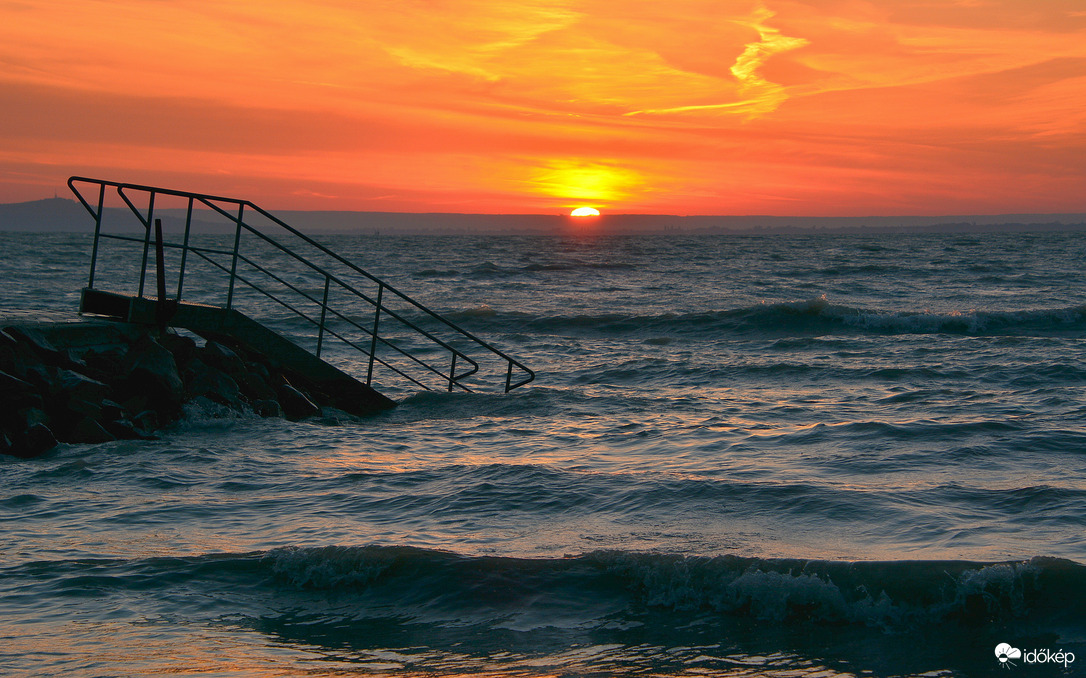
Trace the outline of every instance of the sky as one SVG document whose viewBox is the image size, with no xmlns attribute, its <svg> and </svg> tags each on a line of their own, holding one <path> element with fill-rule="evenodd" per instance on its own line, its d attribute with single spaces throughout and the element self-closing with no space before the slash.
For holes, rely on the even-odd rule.
<svg viewBox="0 0 1086 678">
<path fill-rule="evenodd" d="M 850 216 L 1086 212 L 1086 2 L 1066 0 L 0 0 L 0 203 L 69 195 L 64 183 L 73 174 L 247 198 L 270 209 L 557 214 L 585 204 L 612 213 Z"/>
</svg>

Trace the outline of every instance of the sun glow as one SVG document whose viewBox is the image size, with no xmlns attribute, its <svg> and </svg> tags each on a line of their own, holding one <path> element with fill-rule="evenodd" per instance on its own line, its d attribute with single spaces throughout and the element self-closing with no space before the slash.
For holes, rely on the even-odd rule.
<svg viewBox="0 0 1086 678">
<path fill-rule="evenodd" d="M 644 187 L 645 179 L 636 171 L 619 162 L 570 159 L 546 160 L 535 172 L 528 186 L 532 192 L 561 199 L 560 203 L 600 203 L 609 204 L 622 201 L 640 192 Z"/>
<path fill-rule="evenodd" d="M 600 214 L 599 210 L 591 207 L 580 207 L 573 210 L 570 215 L 573 217 L 592 217 L 599 216 Z"/>
</svg>

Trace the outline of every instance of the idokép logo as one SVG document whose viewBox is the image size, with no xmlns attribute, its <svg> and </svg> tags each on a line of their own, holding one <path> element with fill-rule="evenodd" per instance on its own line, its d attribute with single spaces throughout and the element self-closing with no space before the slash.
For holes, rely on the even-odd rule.
<svg viewBox="0 0 1086 678">
<path fill-rule="evenodd" d="M 1021 658 L 1022 654 L 1021 650 L 1006 643 L 1001 643 L 995 647 L 995 653 L 998 660 L 1003 667 L 1008 668 L 1015 665 L 1011 660 Z"/>
<path fill-rule="evenodd" d="M 995 649 L 996 657 L 1002 667 L 1010 668 L 1016 665 L 1012 660 L 1020 659 L 1026 664 L 1061 664 L 1066 668 L 1075 661 L 1074 653 L 1061 650 L 1055 651 L 1048 649 L 1033 649 L 1025 652 L 1006 643 L 999 643 Z"/>
</svg>

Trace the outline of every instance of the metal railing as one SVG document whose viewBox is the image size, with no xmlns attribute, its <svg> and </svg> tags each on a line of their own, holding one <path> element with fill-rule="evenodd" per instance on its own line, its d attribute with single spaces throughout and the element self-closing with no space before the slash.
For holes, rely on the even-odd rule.
<svg viewBox="0 0 1086 678">
<path fill-rule="evenodd" d="M 176 298 L 181 302 L 192 255 L 228 277 L 225 308 L 234 308 L 237 282 L 267 297 L 317 328 L 315 355 L 320 358 L 327 336 L 366 356 L 366 384 L 373 382 L 375 365 L 383 367 L 425 390 L 433 390 L 423 379 L 437 380 L 448 390 L 473 390 L 461 382 L 480 371 L 480 362 L 466 353 L 468 346 L 504 363 L 504 391 L 508 391 L 533 381 L 536 375 L 528 367 L 340 256 L 248 200 L 73 176 L 67 184 L 96 222 L 87 287 L 93 289 L 103 240 L 123 241 L 143 248 L 136 296 L 144 297 L 157 198 L 179 198 L 186 204 L 182 242 L 161 242 L 162 247 L 180 253 Z M 241 250 L 242 233 L 254 235 L 267 251 L 286 257 L 295 270 L 316 277 L 318 293 L 312 292 Z M 193 243 L 194 208 L 217 214 L 233 227 L 233 246 L 229 249 Z M 102 231 L 104 219 L 110 209 L 106 206 L 107 190 L 115 190 L 128 211 L 138 219 L 145 232 L 142 237 Z M 270 228 L 289 235 L 295 247 L 289 247 L 250 223 L 260 217 Z M 359 302 L 372 308 L 372 322 L 360 323 L 355 314 Z M 332 290 L 348 296 L 347 304 L 330 305 L 329 298 Z M 443 354 L 448 362 L 448 371 L 434 366 L 435 354 Z M 76 184 L 89 185 L 97 195 L 88 201 Z M 306 302 L 319 308 L 319 315 L 299 308 Z M 146 209 L 137 206 L 136 196 L 146 196 Z M 369 294 L 359 289 L 362 284 L 376 287 Z M 310 258 L 297 252 L 302 246 L 309 249 Z M 314 252 L 327 264 L 314 263 Z M 395 300 L 401 307 L 391 308 L 388 300 Z M 388 323 L 396 323 L 394 332 L 387 331 Z"/>
</svg>

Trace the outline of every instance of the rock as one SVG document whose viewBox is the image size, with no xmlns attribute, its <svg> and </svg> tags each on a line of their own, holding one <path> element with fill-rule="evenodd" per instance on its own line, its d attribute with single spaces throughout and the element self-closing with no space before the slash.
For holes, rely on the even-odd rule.
<svg viewBox="0 0 1086 678">
<path fill-rule="evenodd" d="M 85 361 L 80 357 L 71 349 L 67 349 L 63 351 L 65 358 L 64 364 L 69 368 L 84 373 L 87 367 Z"/>
<path fill-rule="evenodd" d="M 48 395 L 54 392 L 54 385 L 60 372 L 60 369 L 51 365 L 41 364 L 35 364 L 25 369 L 23 376 L 24 380 L 28 382 L 33 386 L 34 390 L 44 395 Z"/>
<path fill-rule="evenodd" d="M 20 411 L 18 415 L 21 421 L 23 430 L 28 430 L 39 424 L 48 425 L 50 422 L 50 417 L 45 411 L 39 408 L 31 407 Z"/>
<path fill-rule="evenodd" d="M 111 389 L 107 384 L 71 370 L 63 369 L 58 371 L 54 379 L 52 393 L 56 396 L 64 396 L 73 401 L 80 400 L 95 403 L 99 408 L 101 402 L 110 395 Z"/>
<path fill-rule="evenodd" d="M 127 413 L 141 413 L 147 411 L 152 411 L 149 401 L 145 396 L 138 394 L 122 401 L 122 406 Z"/>
<path fill-rule="evenodd" d="M 251 372 L 247 372 L 238 376 L 237 383 L 242 393 L 251 403 L 260 400 L 275 400 L 277 397 L 276 391 L 268 385 L 266 381 L 259 375 Z"/>
<path fill-rule="evenodd" d="M 149 336 L 144 336 L 133 346 L 133 350 L 129 352 L 127 370 L 129 374 L 138 370 L 144 370 L 174 391 L 181 391 L 182 383 L 173 354 Z"/>
<path fill-rule="evenodd" d="M 184 370 L 197 353 L 197 344 L 191 337 L 177 334 L 167 333 L 159 337 L 158 342 L 164 347 L 172 353 L 179 370 Z"/>
<path fill-rule="evenodd" d="M 120 405 L 110 400 L 105 400 L 101 403 L 100 412 L 97 421 L 105 430 L 118 439 L 153 439 L 149 432 L 137 427 L 129 418 L 124 408 Z"/>
<path fill-rule="evenodd" d="M 32 391 L 24 391 L 9 394 L 0 398 L 0 421 L 6 422 L 17 413 L 25 410 L 32 409 L 42 410 L 46 407 L 44 398 Z"/>
<path fill-rule="evenodd" d="M 247 373 L 257 376 L 262 379 L 266 383 L 273 383 L 270 371 L 267 366 L 259 362 L 254 361 L 250 361 L 245 363 Z"/>
<path fill-rule="evenodd" d="M 71 399 L 64 403 L 63 408 L 66 414 L 82 417 L 88 417 L 97 421 L 102 418 L 102 408 L 99 403 L 77 399 Z M 54 411 L 58 413 L 62 411 L 58 408 Z"/>
<path fill-rule="evenodd" d="M 127 373 L 117 389 L 124 395 L 131 396 L 141 395 L 147 398 L 149 405 L 159 413 L 161 422 L 171 420 L 180 415 L 184 392 L 184 385 L 178 372 L 173 354 L 149 337 L 145 336 L 138 340 L 127 356 Z"/>
<path fill-rule="evenodd" d="M 29 356 L 33 356 L 33 361 L 42 362 L 55 366 L 67 369 L 79 369 L 84 366 L 83 361 L 67 349 L 63 350 L 57 349 L 40 331 L 27 327 L 9 327 L 4 330 L 5 334 L 15 342 L 14 348 L 17 355 L 21 355 L 25 361 Z"/>
<path fill-rule="evenodd" d="M 115 437 L 103 428 L 101 424 L 89 417 L 81 417 L 67 433 L 64 437 L 64 442 L 71 443 L 82 443 L 95 444 L 113 441 Z"/>
<path fill-rule="evenodd" d="M 119 421 L 126 418 L 126 411 L 121 405 L 111 400 L 103 400 L 101 403 L 101 412 L 100 416 L 102 421 Z"/>
<path fill-rule="evenodd" d="M 0 416 L 3 421 L 3 434 L 0 438 L 0 453 L 27 458 L 38 456 L 57 445 L 57 441 L 48 425 L 49 417 L 41 408 L 30 407 L 19 410 L 5 410 Z"/>
<path fill-rule="evenodd" d="M 6 327 L 3 331 L 18 344 L 29 347 L 37 356 L 39 360 L 57 365 L 66 365 L 68 357 L 65 353 L 54 347 L 39 331 L 26 327 Z"/>
<path fill-rule="evenodd" d="M 246 373 L 245 363 L 235 351 L 217 342 L 208 340 L 200 354 L 200 358 L 210 365 L 235 378 Z"/>
<path fill-rule="evenodd" d="M 221 371 L 206 364 L 199 358 L 194 358 L 190 363 L 185 373 L 185 393 L 188 398 L 206 397 L 211 400 L 239 410 L 241 406 L 241 394 L 238 384 L 230 377 Z"/>
<path fill-rule="evenodd" d="M 57 371 L 49 390 L 47 408 L 56 420 L 70 427 L 72 423 L 85 416 L 96 421 L 99 417 L 102 409 L 102 402 L 111 394 L 111 389 L 108 385 L 71 370 L 61 369 Z"/>
<path fill-rule="evenodd" d="M 33 458 L 41 455 L 57 446 L 58 442 L 52 431 L 45 425 L 40 423 L 32 426 L 9 441 L 10 445 L 5 453 L 24 458 Z"/>
<path fill-rule="evenodd" d="M 28 342 L 17 342 L 12 346 L 4 346 L 0 352 L 0 358 L 3 362 L 2 369 L 19 378 L 27 379 L 29 370 L 33 368 L 42 368 L 47 365 Z M 51 369 L 57 369 L 51 365 Z"/>
<path fill-rule="evenodd" d="M 112 382 L 116 380 L 127 372 L 125 362 L 126 352 L 120 350 L 93 351 L 84 355 L 83 359 L 86 367 L 79 371 L 99 381 Z"/>
<path fill-rule="evenodd" d="M 157 413 L 153 410 L 143 410 L 132 416 L 129 419 L 135 430 L 147 439 L 154 439 L 153 432 L 158 429 L 160 425 Z"/>
<path fill-rule="evenodd" d="M 31 385 L 24 380 L 2 371 L 0 371 L 0 396 L 5 396 L 11 394 L 17 394 L 32 389 Z"/>
<path fill-rule="evenodd" d="M 0 370 L 7 372 L 16 372 L 15 363 L 17 341 L 4 331 L 0 330 Z"/>
<path fill-rule="evenodd" d="M 122 440 L 152 440 L 156 437 L 136 428 L 135 424 L 126 418 L 104 422 L 100 423 L 106 431 L 117 439 Z"/>
<path fill-rule="evenodd" d="M 59 350 L 35 329 L 18 327 L 0 332 L 0 453 L 32 457 L 56 446 L 57 441 L 95 444 L 120 439 L 154 438 L 153 432 L 178 418 L 186 401 L 212 416 L 231 416 L 248 408 L 263 417 L 285 417 L 294 421 L 322 415 L 320 405 L 334 404 L 341 394 L 298 389 L 259 355 L 243 352 L 212 340 L 201 347 L 189 336 L 166 332 L 157 338 L 146 332 L 130 344 L 126 343 L 135 331 L 120 332 L 107 349 Z"/>
<path fill-rule="evenodd" d="M 320 414 L 320 408 L 316 405 L 304 394 L 289 384 L 284 382 L 278 389 L 279 402 L 286 418 L 292 421 L 296 421 Z"/>
<path fill-rule="evenodd" d="M 190 400 L 187 407 L 198 409 L 204 416 L 215 418 L 228 418 L 236 416 L 237 411 L 229 406 L 215 401 L 205 396 L 201 395 Z"/>
<path fill-rule="evenodd" d="M 17 358 L 15 348 L 7 345 L 0 345 L 0 371 L 11 373 L 22 373 L 24 367 Z"/>
<path fill-rule="evenodd" d="M 283 417 L 283 411 L 279 401 L 272 399 L 266 400 L 257 400 L 253 401 L 251 406 L 254 413 L 262 417 Z"/>
</svg>

